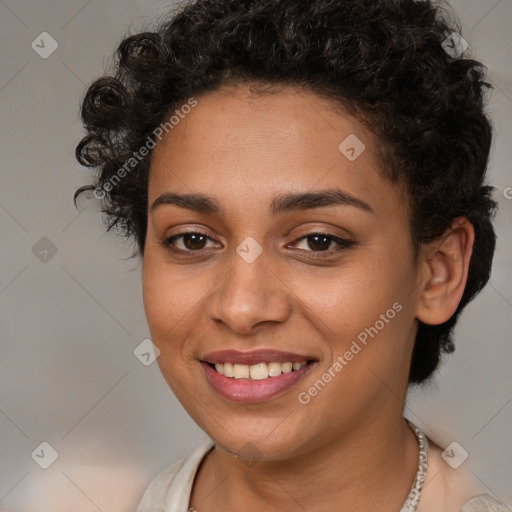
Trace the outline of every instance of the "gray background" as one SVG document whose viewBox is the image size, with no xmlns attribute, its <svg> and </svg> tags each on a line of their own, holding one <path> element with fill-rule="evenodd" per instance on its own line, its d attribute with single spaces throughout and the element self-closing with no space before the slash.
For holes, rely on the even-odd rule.
<svg viewBox="0 0 512 512">
<path fill-rule="evenodd" d="M 74 149 L 83 134 L 79 119 L 79 105 L 89 83 L 102 74 L 122 36 L 145 27 L 170 5 L 163 1 L 1 0 L 0 5 L 0 107 L 1 128 L 0 247 L 0 312 L 1 344 L 0 373 L 0 502 L 11 511 L 132 511 L 151 478 L 164 467 L 189 453 L 205 436 L 187 416 L 168 389 L 155 364 L 144 367 L 132 351 L 149 335 L 142 307 L 139 261 L 127 259 L 132 247 L 104 231 L 96 203 L 82 200 L 77 211 L 70 200 L 75 189 L 88 181 L 88 171 L 74 162 Z M 512 243 L 511 236 L 512 188 L 512 106 L 511 47 L 512 0 L 454 0 L 452 4 L 464 24 L 464 34 L 477 58 L 487 64 L 495 87 L 490 106 L 496 133 L 489 175 L 501 207 L 496 223 L 499 240 L 491 283 L 467 309 L 456 332 L 457 352 L 445 360 L 441 373 L 429 387 L 409 393 L 407 416 L 444 447 L 456 440 L 471 454 L 466 465 L 490 492 L 512 505 L 512 379 L 509 365 L 512 358 Z M 30 45 L 45 30 L 58 42 L 58 48 L 47 60 L 40 57 Z M 51 454 L 35 450 L 45 440 L 58 452 L 58 459 L 46 470 L 36 464 Z"/>
</svg>

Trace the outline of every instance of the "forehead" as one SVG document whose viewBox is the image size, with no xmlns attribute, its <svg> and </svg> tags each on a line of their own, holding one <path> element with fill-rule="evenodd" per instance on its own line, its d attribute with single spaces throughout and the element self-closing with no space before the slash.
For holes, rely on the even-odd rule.
<svg viewBox="0 0 512 512">
<path fill-rule="evenodd" d="M 155 147 L 152 154 L 149 187 L 149 203 L 160 194 L 170 190 L 181 193 L 199 192 L 216 196 L 227 201 L 236 198 L 254 203 L 256 199 L 272 198 L 279 193 L 308 191 L 323 188 L 338 187 L 355 196 L 377 197 L 383 193 L 396 193 L 395 189 L 382 174 L 379 160 L 374 151 L 376 139 L 358 120 L 346 113 L 336 104 L 309 91 L 284 86 L 271 94 L 256 94 L 244 87 L 223 87 L 218 90 L 196 98 L 197 105 L 187 111 Z"/>
</svg>

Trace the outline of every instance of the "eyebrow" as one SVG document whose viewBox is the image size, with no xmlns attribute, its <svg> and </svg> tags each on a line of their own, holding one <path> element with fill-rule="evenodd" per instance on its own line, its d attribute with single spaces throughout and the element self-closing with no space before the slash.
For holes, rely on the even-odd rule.
<svg viewBox="0 0 512 512">
<path fill-rule="evenodd" d="M 151 213 L 163 205 L 174 205 L 194 211 L 222 215 L 224 210 L 214 198 L 200 194 L 180 194 L 167 192 L 159 196 L 153 203 L 151 207 Z"/>
<path fill-rule="evenodd" d="M 369 204 L 349 193 L 336 188 L 332 188 L 320 191 L 301 193 L 288 193 L 277 196 L 273 201 L 271 205 L 271 212 L 275 215 L 296 210 L 305 210 L 315 208 L 331 206 L 352 206 L 371 213 L 375 213 Z"/>
<path fill-rule="evenodd" d="M 375 213 L 369 204 L 349 193 L 336 188 L 328 189 L 314 192 L 296 193 L 287 193 L 281 194 L 275 197 L 272 202 L 270 208 L 272 215 L 277 215 L 294 211 L 300 211 L 322 207 L 335 206 L 352 206 L 371 213 Z M 152 204 L 150 210 L 153 212 L 163 205 L 172 205 L 198 212 L 223 216 L 224 210 L 215 198 L 200 194 L 180 194 L 169 192 L 160 195 Z"/>
</svg>

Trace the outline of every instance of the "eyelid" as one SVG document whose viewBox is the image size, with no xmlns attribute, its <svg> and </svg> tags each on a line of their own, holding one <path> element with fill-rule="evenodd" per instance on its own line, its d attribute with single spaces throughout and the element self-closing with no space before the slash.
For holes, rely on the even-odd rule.
<svg viewBox="0 0 512 512">
<path fill-rule="evenodd" d="M 353 234 L 349 231 L 340 227 L 330 226 L 322 224 L 314 223 L 308 223 L 303 225 L 297 229 L 288 231 L 286 236 L 290 236 L 292 233 L 296 240 L 299 237 L 309 236 L 317 234 L 321 234 L 327 236 L 343 240 L 351 240 L 355 238 Z M 336 229 L 338 232 L 337 234 L 333 234 Z"/>
<path fill-rule="evenodd" d="M 207 237 L 212 240 L 216 240 L 211 229 L 201 224 L 179 224 L 166 228 L 162 235 L 164 241 L 180 235 L 194 234 L 198 234 Z M 165 233 L 173 233 L 168 235 Z"/>
<path fill-rule="evenodd" d="M 341 252 L 356 244 L 354 241 L 319 230 L 307 232 L 295 239 L 290 245 L 295 245 L 307 238 L 317 235 L 323 236 L 330 239 L 337 244 L 337 247 L 321 251 L 298 249 L 301 252 L 308 253 L 308 257 L 319 258 L 332 256 L 333 254 Z M 203 255 L 211 251 L 212 247 L 195 250 L 178 249 L 171 244 L 171 241 L 189 234 L 197 234 L 205 237 L 210 241 L 217 242 L 206 233 L 198 229 L 190 229 L 188 230 L 179 232 L 165 238 L 162 243 L 165 249 L 179 255 Z"/>
<path fill-rule="evenodd" d="M 188 229 L 190 230 L 181 231 L 172 235 L 165 237 L 162 243 L 165 248 L 173 252 L 183 254 L 187 253 L 192 254 L 196 253 L 197 254 L 207 251 L 212 248 L 205 248 L 197 250 L 191 250 L 177 249 L 171 245 L 171 241 L 190 234 L 194 234 L 203 236 L 209 240 L 218 243 L 218 242 L 206 233 L 198 229 Z"/>
<path fill-rule="evenodd" d="M 319 235 L 331 239 L 331 242 L 335 242 L 337 245 L 337 247 L 323 251 L 317 251 L 300 249 L 298 250 L 304 252 L 309 253 L 315 257 L 323 257 L 321 256 L 327 257 L 340 252 L 347 249 L 352 246 L 356 243 L 354 241 L 330 234 L 326 232 L 319 231 L 315 231 L 306 234 L 298 238 L 292 242 L 292 245 L 295 245 L 304 240 L 312 236 Z"/>
</svg>

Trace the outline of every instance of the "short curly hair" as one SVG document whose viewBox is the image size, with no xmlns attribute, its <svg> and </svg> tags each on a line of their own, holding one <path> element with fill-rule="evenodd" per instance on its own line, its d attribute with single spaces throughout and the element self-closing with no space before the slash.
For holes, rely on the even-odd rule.
<svg viewBox="0 0 512 512">
<path fill-rule="evenodd" d="M 461 311 L 481 290 L 489 280 L 496 239 L 492 224 L 497 205 L 492 198 L 493 188 L 484 183 L 492 135 L 492 128 L 484 110 L 487 84 L 485 66 L 471 58 L 462 58 L 447 50 L 455 48 L 461 30 L 455 17 L 433 0 L 198 0 L 183 5 L 157 25 L 155 30 L 127 36 L 117 48 L 114 72 L 92 83 L 80 108 L 86 134 L 75 150 L 79 163 L 96 170 L 96 183 L 77 189 L 74 200 L 86 188 L 102 199 L 104 218 L 109 230 L 115 226 L 128 238 L 134 239 L 143 258 L 148 210 L 147 193 L 151 151 L 138 152 L 175 109 L 189 100 L 225 85 L 280 86 L 302 87 L 330 99 L 358 118 L 378 139 L 383 174 L 393 183 L 402 182 L 407 186 L 411 208 L 410 229 L 416 255 L 420 246 L 441 236 L 457 217 L 466 217 L 474 227 L 475 239 L 466 286 L 457 310 L 449 320 L 440 325 L 427 325 L 419 321 L 408 382 L 421 383 L 430 378 L 439 365 L 441 352 L 453 352 L 452 332 Z"/>
</svg>

